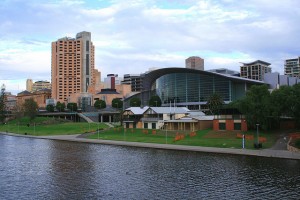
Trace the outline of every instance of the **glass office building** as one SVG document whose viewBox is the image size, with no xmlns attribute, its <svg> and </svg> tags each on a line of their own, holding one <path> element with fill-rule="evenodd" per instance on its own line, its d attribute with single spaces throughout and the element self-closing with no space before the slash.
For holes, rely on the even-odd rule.
<svg viewBox="0 0 300 200">
<path fill-rule="evenodd" d="M 201 105 L 205 105 L 212 94 L 216 93 L 222 96 L 224 102 L 227 103 L 239 99 L 245 95 L 247 90 L 253 85 L 262 84 L 265 82 L 233 76 L 211 72 L 191 69 L 183 68 L 164 68 L 157 70 L 145 74 L 144 79 L 143 92 L 137 95 L 137 97 L 141 98 L 142 102 L 147 102 L 152 95 L 158 95 L 162 101 L 162 106 L 167 106 L 176 104 L 176 106 L 185 106 L 191 109 L 199 109 Z"/>
</svg>

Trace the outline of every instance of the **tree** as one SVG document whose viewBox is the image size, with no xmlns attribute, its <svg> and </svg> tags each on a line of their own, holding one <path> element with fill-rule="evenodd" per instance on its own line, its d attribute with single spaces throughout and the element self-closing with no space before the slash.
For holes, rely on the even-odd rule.
<svg viewBox="0 0 300 200">
<path fill-rule="evenodd" d="M 293 88 L 288 86 L 281 86 L 280 88 L 273 91 L 270 96 L 272 104 L 271 105 L 271 116 L 278 122 L 279 122 L 281 116 L 292 117 L 293 115 L 293 109 L 296 103 L 296 100 L 294 96 Z"/>
<path fill-rule="evenodd" d="M 220 109 L 221 109 L 224 103 L 223 99 L 222 99 L 221 95 L 220 95 L 216 93 L 212 94 L 209 98 L 207 102 L 207 105 L 212 115 L 213 114 L 218 114 Z"/>
<path fill-rule="evenodd" d="M 141 106 L 141 102 L 140 98 L 136 97 L 134 97 L 130 99 L 130 106 L 133 107 L 140 107 Z"/>
<path fill-rule="evenodd" d="M 3 84 L 1 88 L 0 99 L 0 122 L 3 123 L 5 119 L 5 110 L 6 112 L 5 103 L 5 98 L 6 100 L 5 93 L 5 85 Z"/>
<path fill-rule="evenodd" d="M 238 101 L 237 106 L 240 111 L 246 116 L 247 122 L 249 126 L 250 127 L 254 129 L 256 126 L 256 124 L 259 124 L 261 128 L 265 130 L 270 127 L 269 121 L 271 109 L 271 102 L 270 93 L 268 90 L 268 86 L 266 85 L 254 85 L 246 92 L 246 96 L 242 99 Z"/>
<path fill-rule="evenodd" d="M 112 101 L 112 107 L 114 108 L 118 108 L 119 109 L 123 107 L 123 101 L 122 103 L 121 99 L 117 98 L 114 98 Z"/>
<path fill-rule="evenodd" d="M 76 103 L 68 103 L 67 106 L 68 109 L 72 111 L 70 112 L 76 112 L 78 108 Z"/>
<path fill-rule="evenodd" d="M 153 106 L 157 107 L 160 107 L 162 103 L 162 102 L 159 96 L 155 95 L 156 96 L 151 96 L 150 100 L 149 101 L 149 106 L 155 107 Z"/>
<path fill-rule="evenodd" d="M 46 110 L 49 112 L 54 112 L 54 106 L 51 104 L 50 104 L 46 106 Z"/>
<path fill-rule="evenodd" d="M 65 103 L 61 103 L 58 101 L 56 105 L 56 109 L 60 112 L 64 112 L 66 105 L 65 107 Z"/>
<path fill-rule="evenodd" d="M 31 99 L 26 99 L 23 105 L 24 111 L 25 116 L 29 117 L 30 120 L 32 120 L 36 117 L 38 110 L 38 105 L 34 100 L 33 98 L 29 98 Z"/>
<path fill-rule="evenodd" d="M 299 102 L 300 96 L 300 84 L 295 84 L 292 88 L 292 97 L 290 97 L 294 100 L 293 102 L 293 106 L 291 108 L 291 112 L 295 120 L 298 127 L 299 129 L 300 125 L 300 100 Z"/>
<path fill-rule="evenodd" d="M 98 109 L 102 109 L 106 108 L 106 102 L 103 100 L 96 100 L 94 104 L 94 107 Z"/>
</svg>

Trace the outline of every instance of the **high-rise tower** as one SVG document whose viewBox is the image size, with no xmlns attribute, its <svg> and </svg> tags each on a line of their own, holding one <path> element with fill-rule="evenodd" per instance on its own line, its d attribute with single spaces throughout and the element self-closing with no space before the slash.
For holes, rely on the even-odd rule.
<svg viewBox="0 0 300 200">
<path fill-rule="evenodd" d="M 64 37 L 52 43 L 52 65 L 51 69 L 52 89 L 52 97 L 58 101 L 62 102 L 66 102 L 71 94 L 85 92 L 87 92 L 88 86 L 94 82 L 93 78 L 94 68 L 94 46 L 91 40 L 91 33 L 83 31 L 84 32 L 77 33 L 75 38 Z"/>
<path fill-rule="evenodd" d="M 204 68 L 204 59 L 201 58 L 196 56 L 191 56 L 193 57 L 190 57 L 185 60 L 186 66 L 186 68 L 196 69 L 198 70 L 202 70 L 203 72 Z"/>
</svg>

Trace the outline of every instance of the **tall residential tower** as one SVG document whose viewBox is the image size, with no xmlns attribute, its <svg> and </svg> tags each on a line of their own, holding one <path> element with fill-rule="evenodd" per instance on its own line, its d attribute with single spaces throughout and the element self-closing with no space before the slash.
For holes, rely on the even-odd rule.
<svg viewBox="0 0 300 200">
<path fill-rule="evenodd" d="M 58 101 L 63 102 L 67 102 L 70 95 L 76 93 L 87 92 L 88 86 L 95 82 L 93 74 L 94 72 L 94 46 L 91 40 L 91 33 L 83 31 L 84 32 L 77 33 L 75 38 L 64 37 L 52 43 L 52 65 L 51 69 L 52 89 L 52 97 Z"/>
<path fill-rule="evenodd" d="M 272 65 L 269 63 L 264 61 L 258 60 L 255 61 L 250 63 L 243 63 L 243 66 L 240 67 L 240 76 L 244 78 L 252 79 L 262 81 L 264 80 L 264 74 L 272 72 L 270 65 Z"/>
<path fill-rule="evenodd" d="M 285 60 L 284 71 L 285 75 L 292 77 L 300 77 L 300 57 L 292 59 L 289 59 Z"/>
</svg>

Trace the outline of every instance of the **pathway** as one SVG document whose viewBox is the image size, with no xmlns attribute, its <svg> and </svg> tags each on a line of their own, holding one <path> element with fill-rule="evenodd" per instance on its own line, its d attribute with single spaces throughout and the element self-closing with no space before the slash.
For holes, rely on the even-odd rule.
<svg viewBox="0 0 300 200">
<path fill-rule="evenodd" d="M 264 157 L 282 158 L 289 159 L 293 159 L 300 160 L 300 153 L 291 152 L 286 150 L 263 149 L 261 150 L 239 149 L 223 148 L 205 147 L 180 145 L 164 144 L 147 143 L 133 142 L 119 141 L 103 140 L 91 139 L 81 138 L 80 135 L 70 135 L 48 136 L 39 136 L 21 135 L 10 133 L 6 133 L 0 132 L 2 134 L 10 135 L 14 136 L 25 137 L 56 140 L 76 142 L 89 143 L 105 144 L 114 145 L 126 146 L 139 147 L 147 148 L 164 149 L 173 150 L 192 151 L 203 152 L 216 153 L 225 154 L 244 155 Z"/>
</svg>

